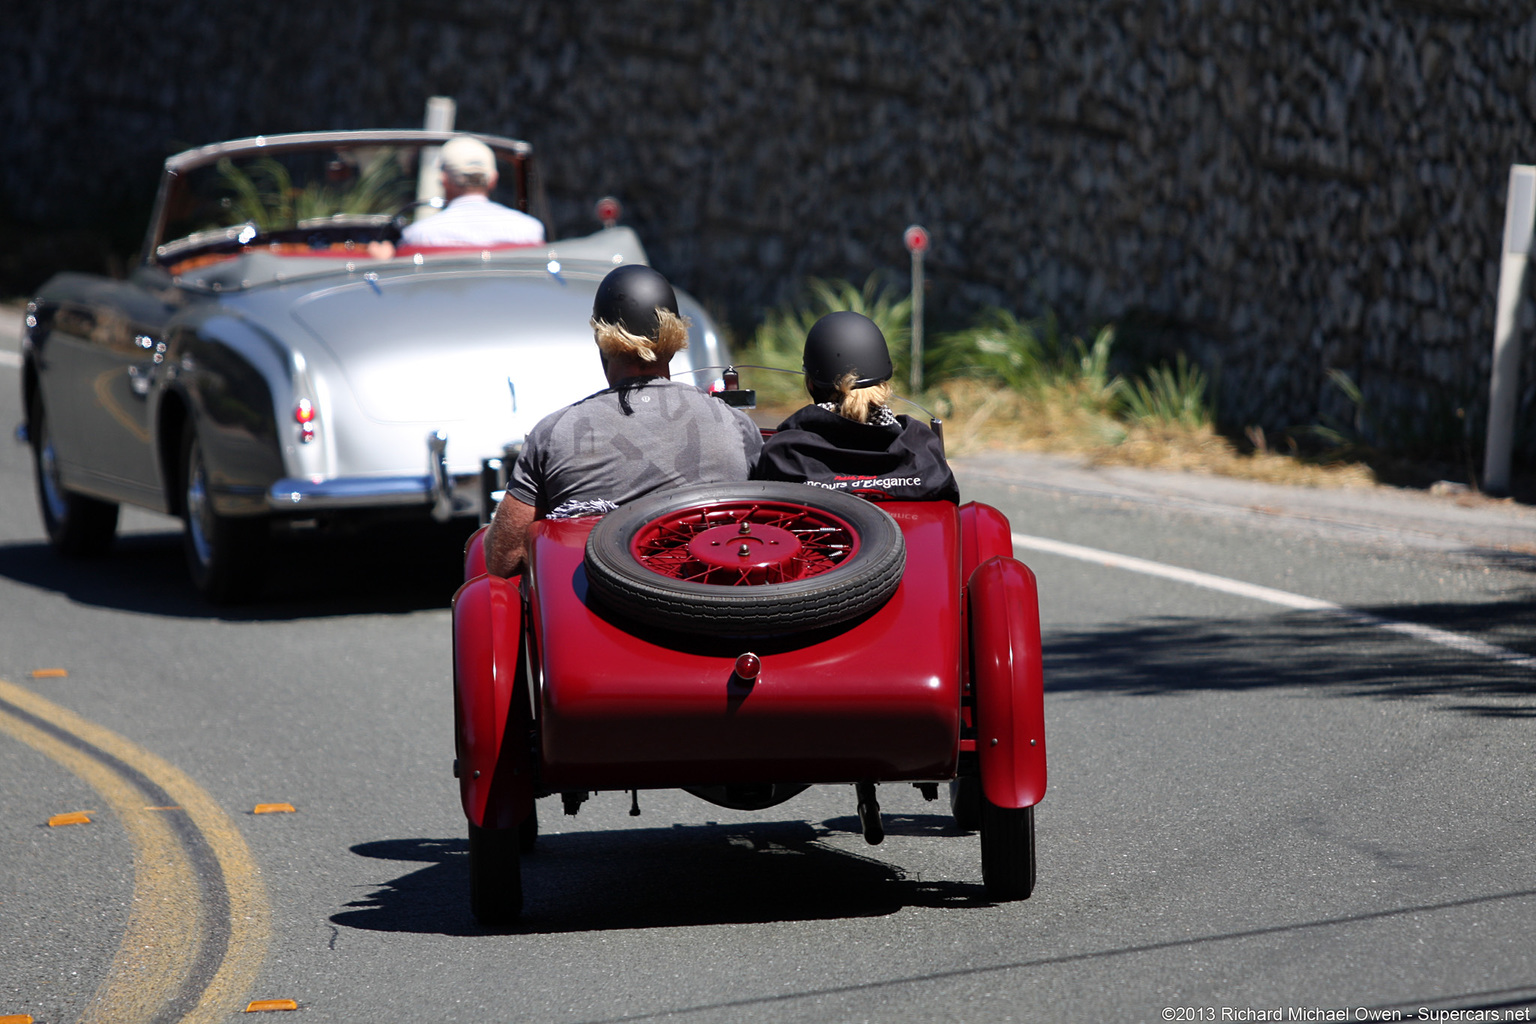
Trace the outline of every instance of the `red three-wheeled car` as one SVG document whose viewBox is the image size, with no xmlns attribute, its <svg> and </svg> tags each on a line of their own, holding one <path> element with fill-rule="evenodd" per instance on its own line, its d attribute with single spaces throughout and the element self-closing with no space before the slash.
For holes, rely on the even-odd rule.
<svg viewBox="0 0 1536 1024">
<path fill-rule="evenodd" d="M 507 580 L 485 575 L 479 533 L 466 549 L 466 578 L 453 605 L 456 765 L 469 832 L 472 911 L 487 926 L 515 922 L 522 909 L 520 857 L 536 836 L 535 800 L 559 793 L 569 814 L 593 791 L 681 788 L 724 806 L 749 810 L 770 807 L 814 784 L 853 783 L 864 834 L 874 844 L 883 838 L 875 787 L 881 783 L 916 783 L 930 799 L 947 782 L 958 831 L 979 831 L 984 888 L 994 900 L 1026 899 L 1035 883 L 1034 810 L 1046 787 L 1040 633 L 1035 576 L 1013 556 L 1009 524 L 999 511 L 980 503 L 876 502 L 801 483 L 751 482 L 702 485 L 654 494 L 600 517 L 535 522 L 525 575 Z"/>
</svg>

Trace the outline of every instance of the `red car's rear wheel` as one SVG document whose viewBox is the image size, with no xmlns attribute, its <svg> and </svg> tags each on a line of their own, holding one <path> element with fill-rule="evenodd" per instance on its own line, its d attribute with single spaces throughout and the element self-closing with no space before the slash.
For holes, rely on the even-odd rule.
<svg viewBox="0 0 1536 1024">
<path fill-rule="evenodd" d="M 996 807 L 982 796 L 980 803 L 979 826 L 984 886 L 988 896 L 999 901 L 1028 899 L 1032 893 L 1036 879 L 1034 806 L 1017 809 Z"/>
<path fill-rule="evenodd" d="M 469 828 L 470 899 L 472 912 L 478 923 L 485 927 L 502 927 L 515 924 L 520 916 L 523 902 L 520 861 L 523 837 L 519 828 L 504 829 L 479 827 L 471 822 Z"/>
<path fill-rule="evenodd" d="M 610 607 L 644 623 L 720 636 L 788 632 L 847 621 L 881 605 L 895 591 L 906 563 L 901 531 L 881 508 L 860 498 L 798 484 L 775 482 L 702 484 L 648 496 L 610 513 L 592 529 L 584 558 L 592 593 Z"/>
</svg>

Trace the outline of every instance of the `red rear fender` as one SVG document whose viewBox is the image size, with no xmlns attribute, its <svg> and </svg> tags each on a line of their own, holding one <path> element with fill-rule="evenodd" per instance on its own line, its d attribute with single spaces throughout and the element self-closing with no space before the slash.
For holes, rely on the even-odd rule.
<svg viewBox="0 0 1536 1024">
<path fill-rule="evenodd" d="M 487 573 L 484 549 L 485 537 L 488 527 L 482 526 L 474 532 L 465 544 L 464 552 L 463 579 L 467 582 Z"/>
<path fill-rule="evenodd" d="M 968 580 L 977 567 L 992 557 L 1013 558 L 1013 550 L 1010 525 L 1006 517 L 994 507 L 978 502 L 969 502 L 959 506 L 962 546 L 961 580 Z"/>
<path fill-rule="evenodd" d="M 521 823 L 533 806 L 533 780 L 530 739 L 531 709 L 525 674 L 520 671 L 521 609 L 518 581 L 482 575 L 461 587 L 453 602 L 455 735 L 463 810 L 471 823 L 481 827 L 509 828 Z"/>
<path fill-rule="evenodd" d="M 976 746 L 984 795 L 999 808 L 1024 808 L 1041 801 L 1046 787 L 1042 662 L 1036 577 L 1028 567 L 1014 559 L 995 557 L 984 562 L 970 577 L 968 595 L 973 689 L 975 694 Z"/>
</svg>

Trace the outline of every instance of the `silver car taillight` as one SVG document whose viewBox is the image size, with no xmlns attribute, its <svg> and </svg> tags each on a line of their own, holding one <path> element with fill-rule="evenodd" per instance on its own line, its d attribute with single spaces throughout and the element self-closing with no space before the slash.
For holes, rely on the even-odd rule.
<svg viewBox="0 0 1536 1024">
<path fill-rule="evenodd" d="M 310 443 L 314 441 L 316 436 L 315 423 L 315 410 L 312 402 L 306 398 L 302 398 L 298 401 L 294 414 L 294 418 L 300 429 L 299 439 L 301 443 Z"/>
</svg>

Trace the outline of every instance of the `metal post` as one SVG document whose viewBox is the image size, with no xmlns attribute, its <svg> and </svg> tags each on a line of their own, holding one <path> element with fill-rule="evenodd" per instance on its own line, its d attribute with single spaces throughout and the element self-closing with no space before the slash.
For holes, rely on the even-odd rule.
<svg viewBox="0 0 1536 1024">
<path fill-rule="evenodd" d="M 418 175 L 417 201 L 424 204 L 432 199 L 442 197 L 439 160 L 440 147 L 422 147 Z M 434 96 L 427 99 L 424 128 L 429 131 L 452 131 L 456 114 L 456 102 L 452 97 Z M 420 220 L 435 214 L 436 210 L 426 205 L 421 205 L 416 208 L 415 220 Z"/>
<path fill-rule="evenodd" d="M 924 254 L 929 244 L 929 234 L 921 225 L 913 224 L 905 230 L 903 240 L 911 255 L 911 276 L 912 292 L 911 315 L 911 350 L 910 387 L 914 396 L 922 391 L 923 384 L 923 351 L 924 287 L 923 266 Z"/>
<path fill-rule="evenodd" d="M 911 255 L 912 299 L 911 344 L 911 390 L 915 395 L 921 391 L 923 384 L 923 255 L 921 250 L 915 250 Z"/>
<path fill-rule="evenodd" d="M 1483 488 L 1488 494 L 1503 495 L 1509 492 L 1513 439 L 1518 393 L 1520 351 L 1516 334 L 1519 304 L 1525 293 L 1526 269 L 1533 242 L 1533 226 L 1536 222 L 1536 166 L 1512 165 L 1510 173 L 1493 348 Z"/>
</svg>

